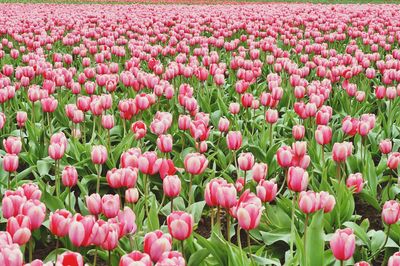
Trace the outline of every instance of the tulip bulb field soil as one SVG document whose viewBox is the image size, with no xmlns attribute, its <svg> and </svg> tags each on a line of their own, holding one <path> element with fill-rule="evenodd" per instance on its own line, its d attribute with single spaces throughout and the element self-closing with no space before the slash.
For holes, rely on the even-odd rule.
<svg viewBox="0 0 400 266">
<path fill-rule="evenodd" d="M 399 138 L 400 130 L 400 5 L 326 5 L 273 3 L 206 5 L 84 4 L 0 4 L 0 181 L 1 197 L 0 230 L 0 266 L 81 266 L 85 265 L 140 266 L 179 266 L 304 265 L 308 266 L 371 265 L 400 266 Z"/>
</svg>

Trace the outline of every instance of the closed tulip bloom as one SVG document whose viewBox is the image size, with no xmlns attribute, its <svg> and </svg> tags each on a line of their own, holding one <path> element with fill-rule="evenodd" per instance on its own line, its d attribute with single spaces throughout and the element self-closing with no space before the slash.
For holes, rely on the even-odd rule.
<svg viewBox="0 0 400 266">
<path fill-rule="evenodd" d="M 76 168 L 72 166 L 65 166 L 62 172 L 62 182 L 64 186 L 68 187 L 72 187 L 76 185 L 78 180 L 78 174 Z"/>
<path fill-rule="evenodd" d="M 296 140 L 300 140 L 304 138 L 305 134 L 305 129 L 303 125 L 295 125 L 294 127 L 293 125 L 292 132 L 293 138 Z"/>
<path fill-rule="evenodd" d="M 102 207 L 102 213 L 108 218 L 113 218 L 117 216 L 120 209 L 120 199 L 118 194 L 113 195 L 109 194 L 103 196 L 101 201 Z"/>
<path fill-rule="evenodd" d="M 389 225 L 394 224 L 398 222 L 400 217 L 400 205 L 397 201 L 393 200 L 390 200 L 386 202 L 385 203 L 382 210 L 382 220 L 383 220 L 385 224 Z"/>
<path fill-rule="evenodd" d="M 269 109 L 266 111 L 265 118 L 267 123 L 272 124 L 276 123 L 278 119 L 278 111 L 275 109 Z"/>
<path fill-rule="evenodd" d="M 141 150 L 138 148 L 132 148 L 122 153 L 120 161 L 121 167 L 124 168 L 129 167 L 138 168 L 138 160 L 141 154 Z"/>
<path fill-rule="evenodd" d="M 276 154 L 278 163 L 281 167 L 286 168 L 292 165 L 293 154 L 291 148 L 287 146 L 284 146 L 279 148 Z"/>
<path fill-rule="evenodd" d="M 191 234 L 193 230 L 193 225 L 194 221 L 192 215 L 182 211 L 173 211 L 167 218 L 167 223 L 169 232 L 173 238 L 174 238 L 181 241 L 187 239 Z"/>
<path fill-rule="evenodd" d="M 241 228 L 245 230 L 252 230 L 258 227 L 261 218 L 262 212 L 264 208 L 258 204 L 256 204 L 253 202 L 246 202 L 240 204 L 237 209 L 236 214 L 238 221 L 238 223 Z"/>
<path fill-rule="evenodd" d="M 118 246 L 119 234 L 118 230 L 118 225 L 113 226 L 112 224 L 109 224 L 109 228 L 106 235 L 104 240 L 101 245 L 101 249 L 102 248 L 105 250 L 113 250 Z"/>
<path fill-rule="evenodd" d="M 161 163 L 161 159 L 157 158 L 157 153 L 152 151 L 148 151 L 139 156 L 138 163 L 138 167 L 142 173 L 150 175 L 154 175 L 155 174 L 159 171 Z"/>
<path fill-rule="evenodd" d="M 254 181 L 258 183 L 262 180 L 266 178 L 268 170 L 268 165 L 265 163 L 255 163 L 252 168 L 252 177 Z"/>
<path fill-rule="evenodd" d="M 226 183 L 228 184 L 222 184 L 218 187 L 217 192 L 217 204 L 223 208 L 228 209 L 236 205 L 237 199 L 237 191 L 234 185 L 232 184 Z"/>
<path fill-rule="evenodd" d="M 337 260 L 344 261 L 349 259 L 352 257 L 355 250 L 355 236 L 353 233 L 352 229 L 348 228 L 344 229 L 338 229 L 333 235 L 330 241 L 330 247 L 332 251 L 333 254 Z"/>
<path fill-rule="evenodd" d="M 20 152 L 22 147 L 22 143 L 20 137 L 16 137 L 10 136 L 6 139 L 3 139 L 3 144 L 4 148 L 7 153 L 12 154 L 18 155 Z"/>
<path fill-rule="evenodd" d="M 19 164 L 18 160 L 18 156 L 13 154 L 6 154 L 3 158 L 3 167 L 4 171 L 9 172 L 15 172 L 18 168 Z"/>
<path fill-rule="evenodd" d="M 95 220 L 93 216 L 83 216 L 79 213 L 74 215 L 70 224 L 69 229 L 68 235 L 71 242 L 74 246 L 78 247 L 83 246 L 85 247 L 92 244 L 91 239 L 90 238 L 93 227 L 95 223 Z"/>
<path fill-rule="evenodd" d="M 229 133 L 228 131 L 227 137 L 226 137 L 228 149 L 232 150 L 236 150 L 240 149 L 240 148 L 242 144 L 242 135 L 240 131 L 230 131 Z"/>
<path fill-rule="evenodd" d="M 230 122 L 227 118 L 221 117 L 218 124 L 218 130 L 221 132 L 228 132 L 229 128 Z"/>
<path fill-rule="evenodd" d="M 23 193 L 27 199 L 28 200 L 40 200 L 42 193 L 39 188 L 35 183 L 26 183 L 21 186 Z"/>
<path fill-rule="evenodd" d="M 51 96 L 49 97 L 48 97 L 41 99 L 41 103 L 43 111 L 43 112 L 50 113 L 54 112 L 56 109 L 58 105 L 58 101 Z"/>
<path fill-rule="evenodd" d="M 135 139 L 138 140 L 142 138 L 146 135 L 147 131 L 147 129 L 146 124 L 142 121 L 137 121 L 131 125 L 131 130 L 134 134 L 135 135 Z"/>
<path fill-rule="evenodd" d="M 397 252 L 395 253 L 389 258 L 388 263 L 387 265 L 390 266 L 399 266 L 400 264 L 400 252 Z"/>
<path fill-rule="evenodd" d="M 388 158 L 387 165 L 390 169 L 397 170 L 398 166 L 400 162 L 400 153 L 398 152 L 394 152 L 390 154 Z"/>
<path fill-rule="evenodd" d="M 157 139 L 157 146 L 160 151 L 164 153 L 167 153 L 172 151 L 173 140 L 171 135 L 169 134 L 167 135 L 159 135 Z"/>
<path fill-rule="evenodd" d="M 190 128 L 191 120 L 190 116 L 186 115 L 180 115 L 178 119 L 178 128 L 181 130 L 188 130 Z"/>
<path fill-rule="evenodd" d="M 100 165 L 104 164 L 107 160 L 108 159 L 107 150 L 104 146 L 100 145 L 95 145 L 97 146 L 93 146 L 91 154 L 91 159 L 94 164 Z"/>
<path fill-rule="evenodd" d="M 114 116 L 112 115 L 103 115 L 101 119 L 101 123 L 103 127 L 104 128 L 109 130 L 113 128 L 114 126 Z"/>
<path fill-rule="evenodd" d="M 251 170 L 254 164 L 254 157 L 252 153 L 241 153 L 238 158 L 238 165 L 240 169 L 244 171 L 248 171 Z"/>
<path fill-rule="evenodd" d="M 319 194 L 314 192 L 315 191 L 303 191 L 299 193 L 299 198 L 298 202 L 299 208 L 303 213 L 308 214 L 312 213 L 320 209 L 320 199 Z"/>
<path fill-rule="evenodd" d="M 165 234 L 160 230 L 155 230 L 157 231 L 147 233 L 144 238 L 143 244 L 143 248 L 144 252 L 148 254 L 152 260 L 154 262 L 158 262 L 164 252 L 168 252 L 171 251 L 172 247 L 172 239 L 170 235 L 169 234 Z"/>
<path fill-rule="evenodd" d="M 176 251 L 171 251 L 169 252 L 164 252 L 161 257 L 159 261 L 154 265 L 156 266 L 186 266 L 186 264 L 185 260 L 180 252 Z"/>
<path fill-rule="evenodd" d="M 330 195 L 328 192 L 322 191 L 320 193 L 319 191 L 320 203 L 320 209 L 323 209 L 325 214 L 332 211 L 336 203 L 336 201 L 333 195 Z"/>
<path fill-rule="evenodd" d="M 329 144 L 332 138 L 332 129 L 328 126 L 322 125 L 318 125 L 318 126 L 315 132 L 315 136 L 316 142 L 320 145 L 325 145 Z"/>
<path fill-rule="evenodd" d="M 91 228 L 90 238 L 89 242 L 93 245 L 97 246 L 101 246 L 104 242 L 110 228 L 109 223 L 106 222 L 106 221 L 99 219 L 93 225 L 92 230 Z"/>
<path fill-rule="evenodd" d="M 50 157 L 54 160 L 60 160 L 64 155 L 66 148 L 62 143 L 56 142 L 57 143 L 50 144 L 48 148 L 48 153 Z"/>
<path fill-rule="evenodd" d="M 2 247 L 10 245 L 14 244 L 13 243 L 11 235 L 6 231 L 1 231 L 0 234 L 0 246 Z"/>
<path fill-rule="evenodd" d="M 16 117 L 16 119 L 18 127 L 24 127 L 27 120 L 27 113 L 23 111 L 18 111 Z"/>
<path fill-rule="evenodd" d="M 230 103 L 229 108 L 230 113 L 234 115 L 238 114 L 240 110 L 240 104 L 238 103 Z"/>
<path fill-rule="evenodd" d="M 78 253 L 70 251 L 67 251 L 57 256 L 56 266 L 84 266 L 84 263 L 82 255 Z"/>
<path fill-rule="evenodd" d="M 350 174 L 347 180 L 346 181 L 346 186 L 354 190 L 354 193 L 359 193 L 362 191 L 364 183 L 364 181 L 361 173 L 357 173 L 353 174 Z"/>
<path fill-rule="evenodd" d="M 270 202 L 274 200 L 276 196 L 277 192 L 277 184 L 273 181 L 261 179 L 259 183 L 256 188 L 256 192 L 258 199 L 259 197 L 262 202 Z"/>
<path fill-rule="evenodd" d="M 18 244 L 10 244 L 12 245 L 7 245 L 0 248 L 0 265 L 9 266 L 22 266 L 23 264 L 23 255 L 20 248 Z"/>
<path fill-rule="evenodd" d="M 206 202 L 208 206 L 213 207 L 217 206 L 218 205 L 218 201 L 217 194 L 218 190 L 221 185 L 227 184 L 227 182 L 225 179 L 219 178 L 214 178 L 207 183 L 206 186 L 204 193 L 204 197 Z"/>
<path fill-rule="evenodd" d="M 30 218 L 26 216 L 21 214 L 14 217 L 10 217 L 7 222 L 6 231 L 11 235 L 13 242 L 21 246 L 27 243 L 29 240 L 31 236 L 31 231 Z"/>
<path fill-rule="evenodd" d="M 100 195 L 96 193 L 94 193 L 89 196 L 86 196 L 86 203 L 89 213 L 96 216 L 99 215 L 102 211 L 102 204 Z"/>
<path fill-rule="evenodd" d="M 299 192 L 303 191 L 307 188 L 308 182 L 308 174 L 303 168 L 297 167 L 290 167 L 288 171 L 287 182 L 288 188 L 293 191 L 295 192 Z"/>
<path fill-rule="evenodd" d="M 180 194 L 181 188 L 181 181 L 177 175 L 167 175 L 163 180 L 163 190 L 164 194 L 168 197 L 176 197 Z"/>
<path fill-rule="evenodd" d="M 292 151 L 294 155 L 300 158 L 304 156 L 306 154 L 307 150 L 307 142 L 303 141 L 297 141 L 292 144 Z"/>
<path fill-rule="evenodd" d="M 379 148 L 382 154 L 389 154 L 391 152 L 392 148 L 392 143 L 390 139 L 384 139 L 386 140 L 382 140 L 379 144 Z"/>
<path fill-rule="evenodd" d="M 23 265 L 25 266 L 53 266 L 53 263 L 51 262 L 44 263 L 42 260 L 36 259 L 37 260 L 33 260 L 31 263 L 25 264 Z"/>
<path fill-rule="evenodd" d="M 20 211 L 25 216 L 29 217 L 31 226 L 30 229 L 33 230 L 38 229 L 42 224 L 45 218 L 46 214 L 46 207 L 43 203 L 38 200 L 29 200 L 23 204 Z"/>
<path fill-rule="evenodd" d="M 136 203 L 138 201 L 139 197 L 139 193 L 137 188 L 130 188 L 125 191 L 125 201 L 128 203 Z"/>
<path fill-rule="evenodd" d="M 343 142 L 341 143 L 335 143 L 333 147 L 332 156 L 334 161 L 337 162 L 343 162 L 351 155 L 353 147 L 351 142 Z"/>
<path fill-rule="evenodd" d="M 49 219 L 49 227 L 52 234 L 59 237 L 63 237 L 67 235 L 69 230 L 69 226 L 72 216 L 70 212 L 64 209 L 60 209 L 62 210 L 57 210 L 53 213 L 50 214 Z"/>
<path fill-rule="evenodd" d="M 3 197 L 2 202 L 2 214 L 5 219 L 7 219 L 13 216 L 15 216 L 19 214 L 20 208 L 27 200 L 28 199 L 24 196 L 18 195 L 7 195 Z"/>
<path fill-rule="evenodd" d="M 184 160 L 184 162 L 185 170 L 192 175 L 197 175 L 202 174 L 207 167 L 208 163 L 208 161 L 206 157 L 202 154 L 198 153 L 191 153 L 187 154 Z"/>
<path fill-rule="evenodd" d="M 130 266 L 134 265 L 141 266 L 152 266 L 152 262 L 150 257 L 148 254 L 139 252 L 140 251 L 134 251 L 130 253 L 122 256 L 119 263 L 119 266 Z"/>
</svg>

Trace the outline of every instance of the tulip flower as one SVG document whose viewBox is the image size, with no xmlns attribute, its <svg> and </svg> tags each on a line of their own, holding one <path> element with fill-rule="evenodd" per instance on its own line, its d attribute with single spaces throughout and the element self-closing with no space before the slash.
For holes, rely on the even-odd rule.
<svg viewBox="0 0 400 266">
<path fill-rule="evenodd" d="M 152 260 L 154 262 L 158 262 L 162 256 L 164 252 L 168 252 L 171 251 L 172 247 L 172 239 L 170 235 L 169 234 L 165 234 L 161 231 L 159 230 L 155 230 L 157 231 L 147 233 L 144 238 L 144 242 L 143 246 L 144 252 L 148 254 Z"/>
<path fill-rule="evenodd" d="M 83 266 L 84 264 L 83 258 L 81 254 L 75 252 L 67 251 L 57 256 L 56 266 L 63 266 L 70 265 L 79 266 Z"/>
<path fill-rule="evenodd" d="M 400 252 L 396 252 L 389 258 L 388 263 L 387 265 L 390 266 L 396 266 L 400 265 Z"/>
<path fill-rule="evenodd" d="M 174 175 L 167 175 L 163 180 L 163 191 L 166 196 L 171 198 L 171 213 L 173 210 L 173 198 L 178 196 L 180 194 L 181 188 L 181 182 L 178 176 Z"/>
<path fill-rule="evenodd" d="M 11 174 L 17 170 L 18 168 L 19 163 L 18 160 L 18 156 L 14 154 L 6 154 L 3 158 L 3 167 L 4 171 L 8 172 L 8 184 L 7 188 L 10 189 L 11 187 Z"/>
<path fill-rule="evenodd" d="M 194 221 L 192 215 L 182 211 L 173 211 L 167 218 L 167 223 L 169 232 L 173 238 L 182 241 L 188 238 L 191 234 L 193 230 L 193 225 Z"/>
<path fill-rule="evenodd" d="M 337 260 L 344 261 L 350 259 L 353 255 L 355 248 L 355 236 L 353 233 L 352 229 L 348 228 L 344 229 L 339 229 L 335 232 L 330 241 L 330 247 L 334 256 Z"/>
<path fill-rule="evenodd" d="M 148 254 L 139 252 L 140 251 L 134 251 L 130 253 L 122 256 L 119 263 L 119 266 L 128 266 L 137 264 L 138 265 L 148 266 L 152 266 L 152 262 L 150 257 Z"/>
<path fill-rule="evenodd" d="M 139 193 L 137 189 L 138 188 L 130 188 L 125 191 L 125 200 L 127 203 L 131 203 L 133 204 L 137 202 L 139 198 Z"/>
<path fill-rule="evenodd" d="M 67 235 L 69 230 L 69 226 L 72 216 L 70 212 L 62 209 L 63 210 L 58 210 L 53 213 L 51 213 L 49 218 L 50 230 L 52 234 L 58 237 L 63 237 Z"/>
<path fill-rule="evenodd" d="M 354 193 L 360 193 L 362 190 L 364 185 L 364 181 L 361 173 L 358 173 L 354 174 L 350 174 L 347 180 L 346 181 L 346 186 L 354 191 Z"/>
<path fill-rule="evenodd" d="M 178 266 L 185 266 L 186 264 L 185 260 L 180 252 L 176 251 L 171 251 L 169 252 L 164 252 L 161 257 L 159 261 L 154 265 L 156 266 L 171 265 Z"/>
<path fill-rule="evenodd" d="M 258 197 L 259 197 L 262 202 L 270 202 L 274 200 L 276 196 L 277 192 L 277 185 L 274 181 L 266 180 L 263 179 L 259 181 L 259 183 L 256 188 L 257 196 Z"/>
<path fill-rule="evenodd" d="M 97 178 L 96 193 L 99 193 L 100 187 L 100 181 L 101 169 L 101 165 L 102 165 L 106 162 L 108 157 L 107 153 L 107 149 L 103 146 L 102 145 L 92 146 L 91 158 L 92 162 L 97 166 Z"/>
<path fill-rule="evenodd" d="M 113 195 L 109 194 L 105 195 L 104 195 L 101 200 L 101 205 L 102 213 L 108 218 L 113 218 L 117 216 L 120 209 L 120 199 L 118 194 Z"/>
<path fill-rule="evenodd" d="M 31 225 L 29 217 L 21 214 L 14 217 L 12 217 L 8 219 L 6 229 L 12 238 L 13 243 L 15 243 L 19 245 L 23 245 L 27 243 L 30 239 L 31 235 Z"/>
<path fill-rule="evenodd" d="M 187 154 L 184 160 L 184 162 L 185 170 L 190 174 L 189 195 L 189 204 L 191 204 L 192 200 L 192 188 L 193 176 L 202 174 L 205 170 L 207 168 L 208 162 L 207 158 L 202 154 L 198 153 L 190 153 L 188 154 Z"/>
<path fill-rule="evenodd" d="M 255 163 L 252 168 L 252 176 L 254 181 L 258 183 L 266 178 L 268 170 L 268 165 L 264 163 Z"/>
</svg>

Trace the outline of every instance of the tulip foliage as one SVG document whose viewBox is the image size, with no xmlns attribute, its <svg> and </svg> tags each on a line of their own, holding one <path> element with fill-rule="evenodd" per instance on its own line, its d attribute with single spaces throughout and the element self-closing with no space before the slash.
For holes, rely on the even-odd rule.
<svg viewBox="0 0 400 266">
<path fill-rule="evenodd" d="M 183 5 L 88 5 L 0 4 L 0 35 L 0 186 L 1 192 L 0 265 L 12 266 L 29 265 L 143 265 L 147 266 L 222 265 L 400 265 L 399 139 L 400 131 L 400 7 L 395 5 L 321 5 L 303 4 Z"/>
</svg>

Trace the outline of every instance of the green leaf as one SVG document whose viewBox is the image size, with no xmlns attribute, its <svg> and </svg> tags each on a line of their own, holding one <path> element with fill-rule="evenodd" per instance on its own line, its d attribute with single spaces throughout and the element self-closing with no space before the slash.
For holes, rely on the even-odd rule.
<svg viewBox="0 0 400 266">
<path fill-rule="evenodd" d="M 196 266 L 201 265 L 204 259 L 209 256 L 210 252 L 209 250 L 205 248 L 201 248 L 191 255 L 188 264 L 188 266 Z"/>
<path fill-rule="evenodd" d="M 194 203 L 188 207 L 187 212 L 192 214 L 194 219 L 194 222 L 197 223 L 200 221 L 205 204 L 205 201 L 201 201 Z"/>
<path fill-rule="evenodd" d="M 323 211 L 318 211 L 314 216 L 310 225 L 307 231 L 306 241 L 306 245 L 305 247 L 306 251 L 305 258 L 307 258 L 307 261 L 306 265 L 324 265 L 324 242 L 323 219 L 323 215 L 324 215 Z"/>
<path fill-rule="evenodd" d="M 156 203 L 155 197 L 152 197 L 151 205 L 150 208 L 149 212 L 149 216 L 147 220 L 147 224 L 149 231 L 153 231 L 159 229 L 159 228 L 158 209 Z"/>
</svg>

